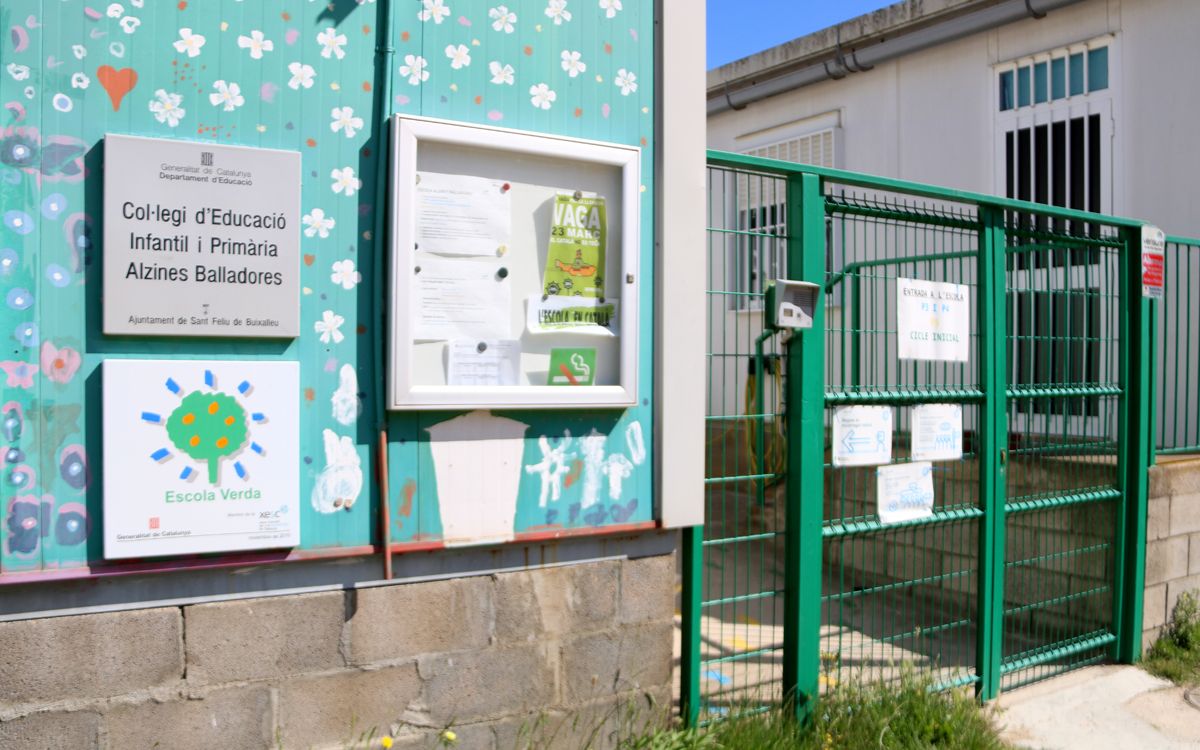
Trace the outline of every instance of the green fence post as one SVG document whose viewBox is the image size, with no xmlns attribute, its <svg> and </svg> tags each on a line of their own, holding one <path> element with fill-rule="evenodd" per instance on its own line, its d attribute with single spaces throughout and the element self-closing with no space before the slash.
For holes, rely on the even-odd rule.
<svg viewBox="0 0 1200 750">
<path fill-rule="evenodd" d="M 693 526 L 682 529 L 682 551 L 681 654 L 680 661 L 681 715 L 687 727 L 696 727 L 698 720 L 700 705 L 700 658 L 701 608 L 703 581 L 703 526 Z"/>
<path fill-rule="evenodd" d="M 1137 661 L 1141 655 L 1146 541 L 1146 524 L 1148 481 L 1148 443 L 1150 436 L 1151 393 L 1150 344 L 1152 338 L 1150 300 L 1142 296 L 1140 232 L 1136 229 L 1122 228 L 1123 250 L 1120 291 L 1120 375 L 1122 390 L 1119 425 L 1118 469 L 1123 499 L 1118 511 L 1116 570 L 1114 595 L 1115 659 L 1128 664 Z"/>
<path fill-rule="evenodd" d="M 980 506 L 984 514 L 979 525 L 977 662 L 977 696 L 983 700 L 992 700 L 999 694 L 1002 654 L 1005 537 L 1005 520 L 1007 428 L 1007 342 L 1005 233 L 1003 212 L 991 206 L 979 206 L 980 236 L 977 272 L 979 293 L 977 313 L 979 332 L 979 379 L 984 398 L 981 408 L 977 453 L 980 475 Z"/>
<path fill-rule="evenodd" d="M 824 417 L 825 333 L 825 211 L 820 178 L 813 174 L 789 174 L 787 192 L 788 211 L 787 264 L 789 276 L 818 285 L 812 329 L 794 332 L 787 343 L 787 450 L 785 596 L 783 694 L 793 701 L 797 717 L 803 720 L 809 717 L 819 693 L 822 557 L 822 531 L 825 437 Z"/>
</svg>

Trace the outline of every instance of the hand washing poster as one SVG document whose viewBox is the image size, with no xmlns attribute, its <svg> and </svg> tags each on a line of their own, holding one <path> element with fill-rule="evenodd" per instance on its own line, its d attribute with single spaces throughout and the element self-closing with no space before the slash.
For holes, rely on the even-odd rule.
<svg viewBox="0 0 1200 750">
<path fill-rule="evenodd" d="M 607 233 L 605 198 L 559 194 L 555 198 L 546 264 L 543 279 L 543 294 L 549 296 L 585 297 L 603 299 Z"/>
<path fill-rule="evenodd" d="M 881 524 L 885 525 L 922 519 L 933 515 L 934 492 L 931 463 L 926 462 L 881 466 L 876 470 L 877 486 L 877 513 Z"/>
<path fill-rule="evenodd" d="M 291 547 L 299 544 L 298 363 L 247 361 L 129 360 L 109 359 L 103 363 L 104 553 L 107 559 Z"/>
</svg>

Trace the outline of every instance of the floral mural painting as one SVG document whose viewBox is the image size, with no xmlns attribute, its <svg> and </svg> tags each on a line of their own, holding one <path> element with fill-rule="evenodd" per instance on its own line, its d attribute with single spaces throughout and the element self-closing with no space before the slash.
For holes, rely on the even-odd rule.
<svg viewBox="0 0 1200 750">
<path fill-rule="evenodd" d="M 88 400 L 104 358 L 140 355 L 159 344 L 105 338 L 98 332 L 101 183 L 105 171 L 103 139 L 110 132 L 299 151 L 302 159 L 302 207 L 294 223 L 301 242 L 301 334 L 295 341 L 249 344 L 239 355 L 301 362 L 301 444 L 304 548 L 372 544 L 374 441 L 382 363 L 376 361 L 382 290 L 377 182 L 386 117 L 396 112 L 620 143 L 644 148 L 643 247 L 652 247 L 653 4 L 646 0 L 422 0 L 393 4 L 393 28 L 383 29 L 382 2 L 338 3 L 261 0 L 248 15 L 249 2 L 46 3 L 39 0 L 4 0 L 0 16 L 0 333 L 0 384 L 4 389 L 0 451 L 0 580 L 7 573 L 87 566 L 91 518 L 99 516 L 97 447 L 89 443 L 102 415 Z M 587 414 L 554 424 L 555 416 L 515 417 L 529 426 L 511 477 L 521 485 L 511 532 L 650 521 L 651 476 L 641 435 L 651 435 L 649 402 L 625 410 L 615 424 Z M 440 540 L 443 534 L 427 428 L 456 416 L 396 413 L 382 417 L 389 432 L 393 511 L 407 507 L 403 524 L 393 525 L 394 542 Z M 196 358 L 227 350 L 193 342 L 185 353 L 163 345 L 154 356 Z M 391 89 L 386 91 L 381 60 L 390 65 Z M 641 309 L 654 309 L 647 282 Z M 651 348 L 649 322 L 640 337 Z M 649 364 L 640 376 L 649 391 Z"/>
</svg>

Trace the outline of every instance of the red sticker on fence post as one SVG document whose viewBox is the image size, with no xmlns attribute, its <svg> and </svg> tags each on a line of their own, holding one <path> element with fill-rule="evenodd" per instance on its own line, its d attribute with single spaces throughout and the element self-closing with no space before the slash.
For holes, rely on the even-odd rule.
<svg viewBox="0 0 1200 750">
<path fill-rule="evenodd" d="M 1142 293 L 1144 297 L 1153 298 L 1162 298 L 1164 294 L 1164 273 L 1165 233 L 1157 227 L 1150 225 L 1143 225 L 1141 232 L 1142 274 Z"/>
</svg>

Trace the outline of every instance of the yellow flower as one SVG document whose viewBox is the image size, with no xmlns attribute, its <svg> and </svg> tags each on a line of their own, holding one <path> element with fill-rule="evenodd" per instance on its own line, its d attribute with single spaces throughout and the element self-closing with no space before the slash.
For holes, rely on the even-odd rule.
<svg viewBox="0 0 1200 750">
<path fill-rule="evenodd" d="M 380 743 L 382 748 L 391 748 L 393 745 L 393 739 L 389 736 L 384 735 L 381 739 Z"/>
<path fill-rule="evenodd" d="M 442 732 L 441 736 L 446 742 L 453 743 L 457 742 L 457 734 L 453 730 L 447 729 Z"/>
</svg>

